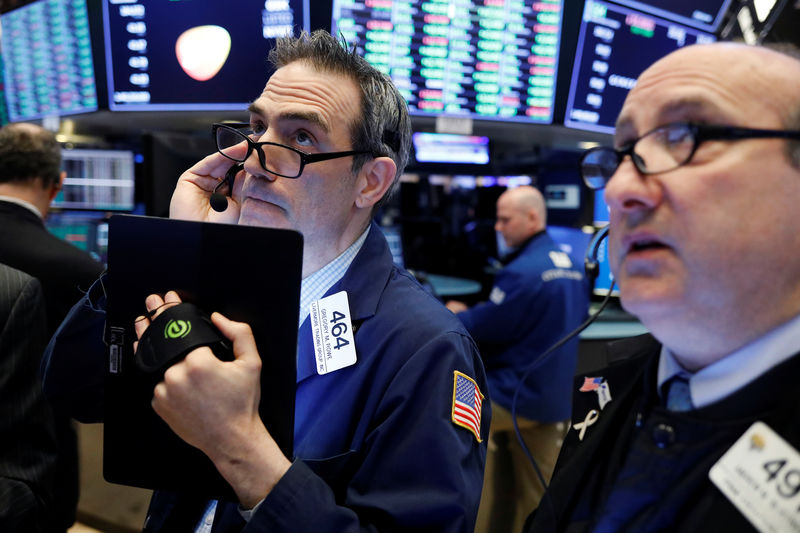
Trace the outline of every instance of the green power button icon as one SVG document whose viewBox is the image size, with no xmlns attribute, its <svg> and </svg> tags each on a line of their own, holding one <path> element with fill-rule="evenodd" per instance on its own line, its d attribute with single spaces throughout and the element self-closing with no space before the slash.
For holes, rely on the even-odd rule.
<svg viewBox="0 0 800 533">
<path fill-rule="evenodd" d="M 186 337 L 191 332 L 191 325 L 190 321 L 178 320 L 173 319 L 168 322 L 164 330 L 164 334 L 165 338 L 174 339 Z"/>
</svg>

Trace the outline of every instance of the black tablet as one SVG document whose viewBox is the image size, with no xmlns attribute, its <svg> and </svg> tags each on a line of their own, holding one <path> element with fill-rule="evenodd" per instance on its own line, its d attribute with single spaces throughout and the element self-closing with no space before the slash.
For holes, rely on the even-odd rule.
<svg viewBox="0 0 800 533">
<path fill-rule="evenodd" d="M 153 489 L 177 491 L 209 498 L 235 501 L 235 494 L 205 455 L 176 436 L 151 408 L 152 390 L 161 377 L 143 371 L 134 363 L 135 317 L 145 314 L 144 300 L 150 294 L 172 290 L 207 314 L 217 311 L 233 320 L 245 322 L 251 326 L 262 361 L 260 414 L 268 430 L 287 457 L 292 458 L 296 369 L 296 350 L 302 258 L 302 236 L 296 231 L 115 214 L 109 221 L 106 339 L 109 347 L 105 384 L 104 477 L 109 482 Z"/>
</svg>

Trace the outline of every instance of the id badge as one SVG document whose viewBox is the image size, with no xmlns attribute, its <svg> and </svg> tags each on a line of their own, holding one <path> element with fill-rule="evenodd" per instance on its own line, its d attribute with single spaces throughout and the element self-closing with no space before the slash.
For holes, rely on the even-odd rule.
<svg viewBox="0 0 800 533">
<path fill-rule="evenodd" d="M 310 307 L 310 314 L 312 334 L 315 354 L 317 373 L 322 375 L 356 364 L 356 353 L 347 293 L 343 291 L 313 302 Z"/>
<path fill-rule="evenodd" d="M 709 478 L 731 502 L 751 523 L 760 533 L 777 533 L 800 532 L 800 455 L 795 449 L 763 422 L 758 421 L 753 424 L 719 460 L 709 471 Z"/>
</svg>

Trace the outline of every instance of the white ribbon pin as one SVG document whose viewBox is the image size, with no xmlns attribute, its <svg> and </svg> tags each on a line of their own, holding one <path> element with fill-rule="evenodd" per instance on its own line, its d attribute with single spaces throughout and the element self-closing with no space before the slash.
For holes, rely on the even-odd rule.
<svg viewBox="0 0 800 533">
<path fill-rule="evenodd" d="M 585 435 L 587 428 L 592 425 L 598 420 L 599 416 L 599 410 L 593 409 L 589 411 L 583 421 L 584 422 L 577 423 L 572 427 L 579 432 L 578 437 L 581 442 Z"/>
</svg>

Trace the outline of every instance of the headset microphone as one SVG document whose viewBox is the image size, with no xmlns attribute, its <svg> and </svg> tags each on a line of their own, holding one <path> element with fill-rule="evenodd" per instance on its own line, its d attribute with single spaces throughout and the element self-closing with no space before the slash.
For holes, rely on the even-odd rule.
<svg viewBox="0 0 800 533">
<path fill-rule="evenodd" d="M 227 196 L 219 192 L 221 187 L 226 184 L 228 185 L 228 194 L 232 194 L 234 180 L 238 172 L 243 169 L 243 164 L 237 163 L 229 168 L 224 179 L 219 182 L 215 187 L 209 201 L 212 208 L 213 209 L 218 212 L 224 212 L 228 206 Z"/>
</svg>

